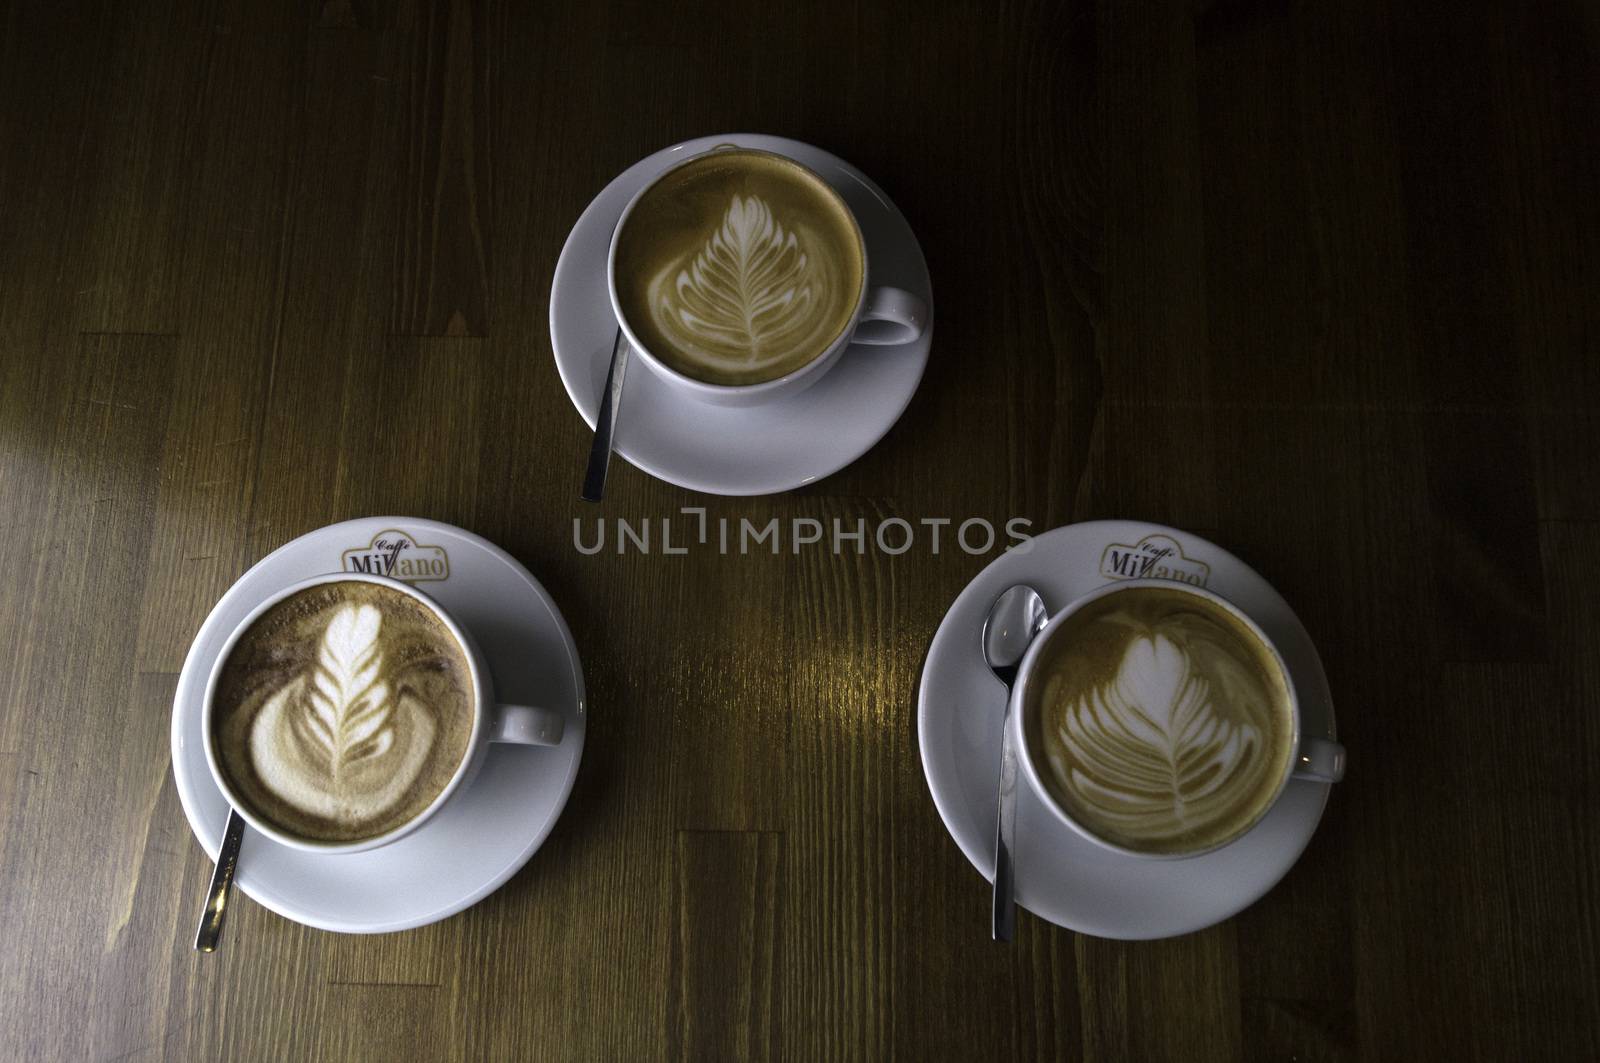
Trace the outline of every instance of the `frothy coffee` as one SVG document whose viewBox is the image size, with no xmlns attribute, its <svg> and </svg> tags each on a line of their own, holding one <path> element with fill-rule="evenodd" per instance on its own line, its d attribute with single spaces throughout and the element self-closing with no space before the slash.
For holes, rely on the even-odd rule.
<svg viewBox="0 0 1600 1063">
<path fill-rule="evenodd" d="M 615 264 L 618 297 L 624 318 L 651 353 L 680 373 L 711 384 L 744 385 L 776 379 L 803 366 L 826 351 L 849 325 L 862 295 L 865 268 L 860 233 L 844 202 L 821 179 L 785 157 L 759 151 L 732 149 L 713 152 L 669 172 L 639 198 L 618 235 Z"/>
<path fill-rule="evenodd" d="M 1139 851 L 1173 854 L 1207 849 L 1232 839 L 1254 823 L 1275 797 L 1292 753 L 1293 709 L 1286 680 L 1274 654 L 1246 624 L 1212 601 L 1178 589 L 1131 587 L 1090 602 L 1053 632 L 1035 665 L 1023 705 L 1025 739 L 1054 799 L 1080 824 L 1113 844 Z"/>
<path fill-rule="evenodd" d="M 318 584 L 290 596 L 258 617 L 237 641 L 218 676 L 211 727 L 214 750 L 231 789 L 261 818 L 288 833 L 316 841 L 344 843 L 371 838 L 403 825 L 426 809 L 451 781 L 465 754 L 474 719 L 473 679 L 464 649 L 438 617 L 418 600 L 390 587 L 354 580 Z"/>
</svg>

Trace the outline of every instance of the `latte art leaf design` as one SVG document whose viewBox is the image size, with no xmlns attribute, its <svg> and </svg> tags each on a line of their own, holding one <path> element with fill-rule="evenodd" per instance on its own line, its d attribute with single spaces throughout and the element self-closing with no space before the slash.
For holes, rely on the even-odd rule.
<svg viewBox="0 0 1600 1063">
<path fill-rule="evenodd" d="M 810 339 L 816 325 L 817 280 L 812 264 L 794 231 L 786 230 L 761 197 L 734 195 L 720 225 L 689 264 L 678 270 L 670 285 L 653 284 L 654 310 L 665 329 L 701 352 L 747 363 L 758 363 L 787 355 Z"/>
<path fill-rule="evenodd" d="M 325 757 L 328 774 L 338 778 L 346 763 L 381 754 L 393 744 L 393 732 L 384 728 L 391 711 L 387 687 L 379 677 L 382 659 L 376 640 L 382 616 L 373 606 L 343 609 L 331 621 L 323 637 L 311 686 L 292 725 L 304 745 Z"/>
<path fill-rule="evenodd" d="M 348 605 L 338 610 L 322 634 L 316 663 L 309 673 L 292 680 L 267 698 L 251 726 L 250 747 L 252 763 L 263 784 L 279 797 L 304 812 L 347 823 L 360 822 L 382 815 L 400 801 L 422 768 L 433 742 L 435 726 L 427 712 L 406 694 L 395 698 L 383 678 L 384 662 L 378 639 L 383 615 L 376 607 Z"/>
<path fill-rule="evenodd" d="M 1184 649 L 1160 633 L 1134 639 L 1127 647 L 1115 677 L 1066 707 L 1059 736 L 1073 762 L 1066 774 L 1073 794 L 1105 821 L 1133 835 L 1149 838 L 1175 837 L 1234 808 L 1255 784 L 1254 765 L 1263 743 L 1259 730 L 1248 722 L 1228 718 L 1214 701 L 1210 682 L 1196 670 Z"/>
</svg>

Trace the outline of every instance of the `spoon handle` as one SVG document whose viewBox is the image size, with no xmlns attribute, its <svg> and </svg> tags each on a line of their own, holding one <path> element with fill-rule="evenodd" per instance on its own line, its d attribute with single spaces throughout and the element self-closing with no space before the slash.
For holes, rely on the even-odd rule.
<svg viewBox="0 0 1600 1063">
<path fill-rule="evenodd" d="M 598 502 L 602 500 L 613 443 L 614 424 L 621 397 L 628 352 L 620 326 L 617 331 L 604 389 L 597 409 L 595 430 L 580 498 L 585 501 Z"/>
<path fill-rule="evenodd" d="M 995 866 L 992 914 L 992 939 L 1001 942 L 1009 942 L 1014 934 L 1015 910 L 1012 853 L 1015 835 L 1017 764 L 1016 752 L 1009 734 L 1009 697 L 1007 711 L 1002 723 L 1002 741 L 995 851 Z"/>
<path fill-rule="evenodd" d="M 228 818 L 194 945 L 195 950 L 204 953 L 213 953 L 217 948 L 239 854 L 245 823 L 239 813 L 230 806 Z"/>
</svg>

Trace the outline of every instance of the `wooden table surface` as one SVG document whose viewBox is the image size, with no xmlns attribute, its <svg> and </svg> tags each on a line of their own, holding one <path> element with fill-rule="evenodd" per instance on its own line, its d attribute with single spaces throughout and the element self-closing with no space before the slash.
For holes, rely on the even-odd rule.
<svg viewBox="0 0 1600 1063">
<path fill-rule="evenodd" d="M 1593 4 L 1136 3 L 784 4 L 133 3 L 6 3 L 0 69 L 0 1057 L 39 1059 L 1301 1059 L 1593 1059 L 1600 1055 L 1600 30 Z M 703 505 L 711 519 L 1028 518 L 1035 530 L 1112 515 L 1161 521 L 1210 537 L 1256 565 L 1300 611 L 1327 664 L 1351 767 L 1307 853 L 1270 895 L 1227 923 L 1175 940 L 1128 944 L 1080 936 L 1025 914 L 1009 948 L 987 940 L 988 889 L 940 824 L 916 754 L 913 696 L 923 653 L 945 608 L 992 556 L 887 552 L 585 556 L 573 547 L 573 518 L 661 519 Z M 189 951 L 209 864 L 184 819 L 169 766 L 169 710 L 186 647 L 213 603 L 250 564 L 298 534 L 349 517 L 389 512 L 447 520 L 499 542 L 547 584 L 573 627 L 589 682 L 589 738 L 571 804 L 531 864 L 482 904 L 433 927 L 369 939 L 311 930 L 241 901 L 216 956 Z M 589 434 L 562 392 L 547 337 L 548 290 L 561 243 L 588 199 L 633 160 L 685 137 L 747 129 L 793 136 L 849 158 L 892 194 L 919 234 L 934 278 L 939 326 L 926 376 L 904 417 L 881 443 L 838 475 L 782 496 L 726 500 L 679 489 L 618 463 L 602 509 L 576 498 Z"/>
</svg>

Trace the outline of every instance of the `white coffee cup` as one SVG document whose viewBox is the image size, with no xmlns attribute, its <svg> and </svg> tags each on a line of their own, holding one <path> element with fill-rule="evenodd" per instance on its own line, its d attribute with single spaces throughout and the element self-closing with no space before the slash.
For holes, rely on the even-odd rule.
<svg viewBox="0 0 1600 1063">
<path fill-rule="evenodd" d="M 1013 685 L 1007 720 L 1024 776 L 1041 803 L 1071 830 L 1103 849 L 1142 859 L 1188 859 L 1232 844 L 1258 827 L 1280 800 L 1292 777 L 1332 783 L 1343 778 L 1346 757 L 1344 747 L 1335 741 L 1303 734 L 1300 701 L 1293 675 L 1273 641 L 1249 615 L 1213 591 L 1166 579 L 1146 578 L 1114 582 L 1083 595 L 1061 609 L 1032 641 L 1021 663 Z M 1037 663 L 1048 645 L 1071 617 L 1097 599 L 1134 588 L 1155 588 L 1192 595 L 1225 611 L 1253 633 L 1269 652 L 1283 678 L 1292 725 L 1291 744 L 1292 752 L 1275 784 L 1271 798 L 1260 807 L 1254 817 L 1233 836 L 1207 848 L 1168 853 L 1131 849 L 1107 840 L 1082 823 L 1060 804 L 1043 779 L 1049 768 L 1041 751 L 1028 741 L 1029 729 L 1023 716 Z"/>
<path fill-rule="evenodd" d="M 921 336 L 927 324 L 927 305 L 913 293 L 891 286 L 868 286 L 870 264 L 867 247 L 858 222 L 842 196 L 819 174 L 790 157 L 766 150 L 727 143 L 678 161 L 638 190 L 625 206 L 614 229 L 607 260 L 607 284 L 614 316 L 633 352 L 656 374 L 684 396 L 722 406 L 750 406 L 797 393 L 816 383 L 850 346 L 895 346 L 913 342 Z M 777 156 L 798 167 L 831 195 L 851 220 L 861 254 L 862 283 L 850 321 L 831 345 L 805 364 L 783 376 L 771 380 L 745 385 L 720 385 L 698 380 L 672 368 L 649 350 L 625 318 L 619 296 L 616 272 L 618 239 L 639 201 L 659 182 L 679 168 L 719 151 L 732 150 Z"/>
<path fill-rule="evenodd" d="M 287 847 L 327 854 L 355 853 L 391 844 L 420 827 L 458 792 L 466 788 L 481 767 L 490 742 L 551 746 L 561 744 L 565 717 L 554 709 L 496 703 L 489 666 L 468 632 L 436 600 L 407 583 L 384 576 L 338 572 L 311 577 L 284 588 L 255 607 L 232 631 L 211 669 L 202 704 L 202 730 L 206 760 L 213 779 L 231 806 L 259 833 Z M 225 664 L 241 637 L 261 615 L 280 601 L 308 588 L 332 582 L 359 582 L 380 585 L 410 596 L 430 611 L 463 648 L 473 688 L 473 723 L 464 754 L 449 782 L 423 811 L 408 821 L 380 835 L 351 842 L 328 842 L 296 836 L 266 822 L 229 786 L 214 745 L 212 722 L 217 686 Z"/>
</svg>

